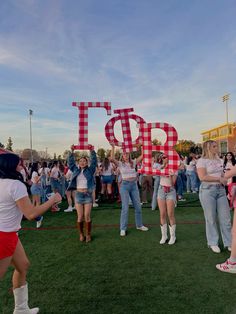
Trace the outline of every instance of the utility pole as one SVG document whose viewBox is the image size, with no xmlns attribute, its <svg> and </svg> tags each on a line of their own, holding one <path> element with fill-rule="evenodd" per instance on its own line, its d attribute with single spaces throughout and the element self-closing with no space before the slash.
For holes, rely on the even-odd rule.
<svg viewBox="0 0 236 314">
<path fill-rule="evenodd" d="M 29 113 L 30 127 L 30 147 L 31 159 L 31 163 L 33 163 L 33 158 L 32 143 L 32 123 L 31 118 L 33 114 L 33 110 L 29 109 Z"/>
<path fill-rule="evenodd" d="M 231 94 L 224 94 L 226 95 L 222 96 L 222 102 L 225 102 L 226 108 L 226 115 L 227 131 L 227 152 L 229 149 L 228 144 L 229 130 L 229 126 L 228 111 L 228 107 L 229 95 Z"/>
</svg>

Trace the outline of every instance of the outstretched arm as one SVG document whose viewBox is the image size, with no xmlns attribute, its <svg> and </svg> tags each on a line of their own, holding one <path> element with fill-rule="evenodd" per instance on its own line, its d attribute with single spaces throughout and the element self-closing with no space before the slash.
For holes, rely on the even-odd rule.
<svg viewBox="0 0 236 314">
<path fill-rule="evenodd" d="M 71 152 L 68 157 L 67 161 L 69 169 L 70 169 L 73 173 L 75 169 L 76 170 L 77 167 L 75 162 L 74 153 L 73 155 L 74 151 L 74 147 L 72 144 L 71 148 Z"/>
<path fill-rule="evenodd" d="M 110 162 L 114 163 L 117 167 L 119 164 L 117 160 L 115 158 L 115 147 L 113 143 L 111 146 L 111 151 Z"/>
<path fill-rule="evenodd" d="M 37 217 L 41 215 L 47 211 L 50 207 L 56 203 L 60 202 L 61 200 L 62 199 L 60 194 L 58 193 L 56 193 L 46 202 L 38 206 L 34 206 L 31 202 L 28 196 L 26 196 L 16 201 L 17 206 L 28 220 L 32 220 Z"/>
<path fill-rule="evenodd" d="M 97 165 L 97 157 L 96 153 L 93 148 L 93 146 L 88 147 L 90 148 L 90 158 L 91 160 L 90 167 L 89 167 L 92 172 L 95 173 Z"/>
<path fill-rule="evenodd" d="M 143 160 L 143 147 L 140 145 L 137 146 L 141 147 L 141 154 L 138 158 L 137 156 L 136 162 L 139 163 Z"/>
</svg>

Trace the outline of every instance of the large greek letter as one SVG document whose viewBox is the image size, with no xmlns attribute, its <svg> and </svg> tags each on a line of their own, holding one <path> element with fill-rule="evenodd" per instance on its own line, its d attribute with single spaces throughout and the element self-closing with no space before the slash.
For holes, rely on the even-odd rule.
<svg viewBox="0 0 236 314">
<path fill-rule="evenodd" d="M 73 101 L 72 106 L 78 107 L 79 112 L 78 117 L 78 145 L 74 145 L 74 148 L 80 150 L 84 150 L 89 149 L 88 138 L 88 108 L 105 108 L 107 112 L 107 115 L 111 115 L 111 103 L 109 102 L 74 102 Z"/>
</svg>

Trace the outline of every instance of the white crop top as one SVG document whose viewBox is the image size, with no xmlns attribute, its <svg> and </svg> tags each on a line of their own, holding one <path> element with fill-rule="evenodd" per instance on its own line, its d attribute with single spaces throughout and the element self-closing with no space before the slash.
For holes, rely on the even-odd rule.
<svg viewBox="0 0 236 314">
<path fill-rule="evenodd" d="M 137 177 L 137 173 L 135 169 L 136 163 L 135 159 L 133 162 L 133 167 L 130 166 L 130 163 L 124 163 L 119 161 L 119 168 L 122 179 L 123 180 L 129 179 L 131 178 L 135 178 Z"/>
<path fill-rule="evenodd" d="M 87 189 L 88 185 L 87 187 L 87 180 L 83 173 L 83 169 L 79 175 L 78 175 L 76 179 L 77 181 L 77 189 Z"/>
</svg>

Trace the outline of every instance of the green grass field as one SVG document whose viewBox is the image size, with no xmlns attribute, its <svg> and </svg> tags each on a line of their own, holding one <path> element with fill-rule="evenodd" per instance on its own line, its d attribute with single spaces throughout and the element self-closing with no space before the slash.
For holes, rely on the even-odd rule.
<svg viewBox="0 0 236 314">
<path fill-rule="evenodd" d="M 182 203 L 176 208 L 177 230 L 177 242 L 174 246 L 160 245 L 159 211 L 153 211 L 148 207 L 143 208 L 143 223 L 151 228 L 149 232 L 142 232 L 135 229 L 133 208 L 130 208 L 130 214 L 128 236 L 123 238 L 119 236 L 119 220 L 120 210 L 118 205 L 105 205 L 92 210 L 93 227 L 93 241 L 87 244 L 79 242 L 77 232 L 75 228 L 76 213 L 54 213 L 48 212 L 45 216 L 42 230 L 26 229 L 20 231 L 20 237 L 31 263 L 28 277 L 30 296 L 30 306 L 40 306 L 40 313 L 61 313 L 66 314 L 93 313 L 100 314 L 147 313 L 230 314 L 236 313 L 235 295 L 236 289 L 236 276 L 218 271 L 215 267 L 217 263 L 222 262 L 229 256 L 229 252 L 225 250 L 220 254 L 214 253 L 206 246 L 204 219 L 202 210 L 195 196 L 189 196 L 187 203 Z M 12 269 L 10 269 L 0 284 L 0 313 L 8 314 L 13 312 L 13 297 L 10 293 Z M 35 222 L 23 221 L 23 228 L 35 228 Z"/>
</svg>

